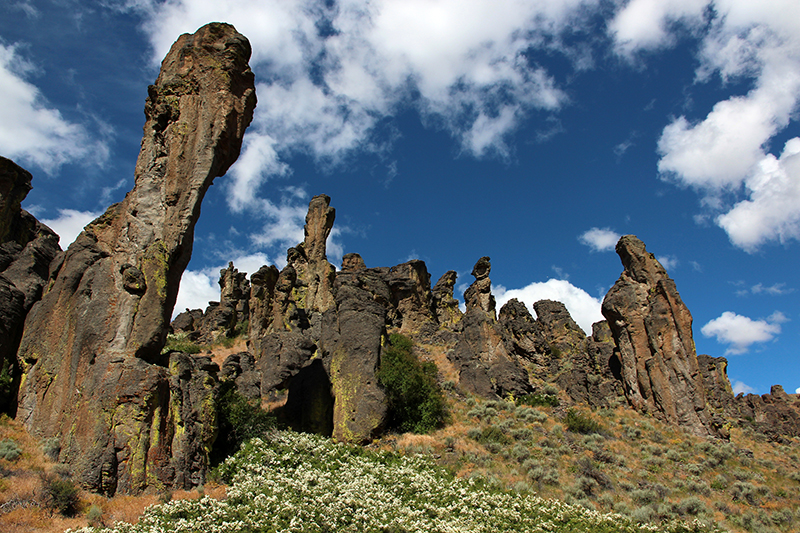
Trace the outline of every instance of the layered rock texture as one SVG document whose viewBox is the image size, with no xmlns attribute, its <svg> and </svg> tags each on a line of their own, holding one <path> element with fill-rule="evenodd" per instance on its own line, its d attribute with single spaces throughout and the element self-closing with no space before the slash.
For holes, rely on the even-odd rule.
<svg viewBox="0 0 800 533">
<path fill-rule="evenodd" d="M 0 411 L 14 415 L 16 408 L 16 391 L 19 385 L 19 368 L 16 357 L 25 319 L 32 306 L 38 301 L 49 278 L 49 265 L 61 250 L 58 244 L 59 238 L 52 230 L 39 222 L 30 214 L 21 208 L 21 203 L 31 189 L 31 174 L 8 159 L 0 157 Z"/>
<path fill-rule="evenodd" d="M 164 60 L 157 81 L 148 89 L 142 145 L 135 171 L 135 186 L 121 203 L 113 205 L 99 218 L 90 224 L 52 267 L 50 288 L 28 315 L 18 355 L 23 371 L 17 414 L 34 435 L 61 438 L 61 460 L 74 466 L 85 486 L 106 493 L 139 491 L 148 485 L 182 486 L 202 482 L 204 459 L 215 433 L 213 392 L 216 365 L 179 355 L 161 355 L 181 276 L 191 256 L 194 227 L 200 213 L 200 203 L 214 178 L 223 175 L 239 155 L 244 131 L 251 121 L 255 103 L 254 77 L 249 68 L 250 44 L 231 25 L 214 23 L 200 28 L 194 35 L 181 35 Z"/>
<path fill-rule="evenodd" d="M 619 352 L 624 393 L 633 407 L 685 428 L 698 435 L 714 435 L 718 433 L 706 408 L 706 396 L 696 354 L 692 333 L 692 316 L 682 301 L 673 281 L 663 267 L 636 237 L 629 235 L 621 238 L 616 247 L 624 267 L 623 273 L 603 300 L 602 311 L 607 320 Z"/>
</svg>

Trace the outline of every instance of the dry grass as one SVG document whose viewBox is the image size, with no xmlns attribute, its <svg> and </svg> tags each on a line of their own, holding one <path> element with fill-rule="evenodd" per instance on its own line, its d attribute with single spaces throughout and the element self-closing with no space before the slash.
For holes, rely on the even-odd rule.
<svg viewBox="0 0 800 533">
<path fill-rule="evenodd" d="M 164 501 L 165 495 L 152 493 L 137 496 L 123 495 L 109 498 L 83 491 L 79 492 L 80 504 L 76 517 L 64 517 L 45 508 L 42 504 L 42 474 L 64 473 L 64 467 L 53 463 L 46 458 L 38 441 L 27 433 L 19 423 L 4 416 L 0 420 L 0 440 L 11 439 L 21 448 L 22 453 L 16 461 L 0 460 L 0 467 L 3 473 L 0 483 L 0 530 L 4 533 L 52 533 L 88 526 L 87 512 L 93 507 L 101 511 L 101 518 L 95 525 L 110 525 L 118 521 L 135 523 L 146 507 Z M 208 484 L 200 490 L 184 491 L 175 491 L 169 495 L 170 499 L 197 499 L 203 494 L 223 500 L 226 495 L 226 487 L 215 484 Z"/>
<path fill-rule="evenodd" d="M 625 407 L 595 411 L 579 407 L 580 413 L 599 423 L 602 429 L 600 434 L 582 435 L 568 431 L 563 421 L 567 407 L 510 407 L 507 402 L 488 402 L 449 395 L 452 424 L 426 436 L 397 435 L 381 440 L 377 446 L 409 453 L 430 453 L 443 465 L 459 476 L 481 476 L 493 485 L 537 493 L 545 497 L 560 499 L 605 511 L 618 511 L 640 519 L 682 518 L 691 519 L 696 516 L 731 531 L 798 532 L 800 527 L 800 438 L 783 445 L 770 442 L 749 430 L 733 428 L 730 444 L 698 438 Z M 505 443 L 480 443 L 467 434 L 472 429 L 493 427 L 511 438 Z M 744 496 L 749 490 L 754 496 L 748 501 Z M 602 481 L 594 486 L 591 478 Z"/>
</svg>

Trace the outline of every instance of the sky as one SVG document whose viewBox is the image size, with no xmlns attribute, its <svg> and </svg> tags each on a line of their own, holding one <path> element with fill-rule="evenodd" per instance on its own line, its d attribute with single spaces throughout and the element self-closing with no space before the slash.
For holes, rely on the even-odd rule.
<svg viewBox="0 0 800 533">
<path fill-rule="evenodd" d="M 338 266 L 344 253 L 359 252 L 368 267 L 391 266 L 416 258 L 425 261 L 433 283 L 448 270 L 458 271 L 457 299 L 473 280 L 470 271 L 480 256 L 491 257 L 493 290 L 499 306 L 514 296 L 531 307 L 539 299 L 560 299 L 587 333 L 600 316 L 600 303 L 623 269 L 613 247 L 621 234 L 636 234 L 665 266 L 693 317 L 697 352 L 726 357 L 734 392 L 768 393 L 774 383 L 800 393 L 800 279 L 800 4 L 795 0 L 326 0 L 10 0 L 0 6 L 0 153 L 33 172 L 33 188 L 22 206 L 56 230 L 65 249 L 85 225 L 130 191 L 142 133 L 144 100 L 166 52 L 177 37 L 212 21 L 230 22 L 251 41 L 259 102 L 238 162 L 208 190 L 196 230 L 194 256 L 183 278 L 175 313 L 219 299 L 218 273 L 229 261 L 250 274 L 266 263 L 284 267 L 286 249 L 302 241 L 307 202 L 316 194 L 329 194 L 338 216 L 328 244 L 328 259 Z"/>
</svg>

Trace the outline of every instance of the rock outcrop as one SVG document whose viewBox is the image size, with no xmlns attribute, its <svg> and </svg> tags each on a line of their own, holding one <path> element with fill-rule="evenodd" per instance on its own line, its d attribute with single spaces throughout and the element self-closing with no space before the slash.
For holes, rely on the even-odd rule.
<svg viewBox="0 0 800 533">
<path fill-rule="evenodd" d="M 194 229 L 203 196 L 215 177 L 223 175 L 239 155 L 244 131 L 252 119 L 255 102 L 254 77 L 247 64 L 251 51 L 248 40 L 228 24 L 212 23 L 179 38 L 164 60 L 157 80 L 147 91 L 143 142 L 135 170 L 135 186 L 121 203 L 113 205 L 102 216 L 88 225 L 53 268 L 51 288 L 29 313 L 18 355 L 24 374 L 19 394 L 18 417 L 35 436 L 61 438 L 61 460 L 72 465 L 88 488 L 108 493 L 140 491 L 147 486 L 188 486 L 202 481 L 205 456 L 214 431 L 213 418 L 206 408 L 215 380 L 216 364 L 161 354 L 182 273 L 190 260 Z"/>
<path fill-rule="evenodd" d="M 39 222 L 30 214 L 21 208 L 21 203 L 31 189 L 31 174 L 8 159 L 0 157 L 0 411 L 14 415 L 16 408 L 16 390 L 19 385 L 20 370 L 15 356 L 22 336 L 24 321 L 33 304 L 40 299 L 43 289 L 49 278 L 49 265 L 61 250 L 58 244 L 59 238 L 52 230 Z"/>
<path fill-rule="evenodd" d="M 466 392 L 486 397 L 504 397 L 510 394 L 517 395 L 525 394 L 531 390 L 528 374 L 517 358 L 512 356 L 506 348 L 503 331 L 495 316 L 495 300 L 491 292 L 491 281 L 489 277 L 491 266 L 489 257 L 482 257 L 478 261 L 472 271 L 475 281 L 464 293 L 466 312 L 457 324 L 458 339 L 453 349 L 448 352 L 448 357 L 458 372 L 460 387 Z"/>
<path fill-rule="evenodd" d="M 695 349 L 692 332 L 692 316 L 680 298 L 674 282 L 653 255 L 647 252 L 643 243 L 633 235 L 621 237 L 616 248 L 625 269 L 602 303 L 602 312 L 607 320 L 619 352 L 624 392 L 631 405 L 638 410 L 649 413 L 670 423 L 678 425 L 698 435 L 719 435 L 706 408 L 706 398 Z"/>
</svg>

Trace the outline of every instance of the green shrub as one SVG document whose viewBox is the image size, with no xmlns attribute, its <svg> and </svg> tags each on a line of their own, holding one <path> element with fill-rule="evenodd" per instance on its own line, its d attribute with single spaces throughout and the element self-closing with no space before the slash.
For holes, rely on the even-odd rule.
<svg viewBox="0 0 800 533">
<path fill-rule="evenodd" d="M 101 507 L 93 503 L 89 508 L 86 513 L 86 517 L 88 522 L 91 526 L 99 526 L 103 524 L 102 517 L 103 513 Z"/>
<path fill-rule="evenodd" d="M 58 437 L 51 437 L 43 440 L 41 445 L 44 455 L 50 460 L 54 462 L 58 460 L 61 450 L 61 446 L 60 441 Z"/>
<path fill-rule="evenodd" d="M 59 513 L 68 517 L 74 516 L 78 510 L 79 502 L 79 491 L 75 483 L 68 479 L 53 475 L 42 475 L 42 503 L 45 508 Z"/>
<path fill-rule="evenodd" d="M 565 419 L 565 423 L 568 430 L 574 433 L 586 434 L 595 433 L 600 433 L 602 429 L 599 423 L 571 408 L 567 413 Z"/>
<path fill-rule="evenodd" d="M 560 405 L 560 402 L 557 396 L 553 394 L 536 393 L 532 394 L 526 394 L 520 397 L 518 401 L 521 405 L 538 406 L 545 406 L 556 407 Z"/>
<path fill-rule="evenodd" d="M 10 439 L 3 439 L 0 443 L 0 458 L 5 459 L 12 462 L 17 460 L 21 456 L 22 451 L 18 444 L 14 441 Z"/>
<path fill-rule="evenodd" d="M 496 426 L 488 426 L 481 429 L 481 434 L 477 440 L 483 444 L 491 443 L 504 444 L 510 444 L 512 441 L 508 434 Z"/>
<path fill-rule="evenodd" d="M 412 340 L 399 334 L 391 334 L 388 345 L 383 349 L 377 377 L 387 394 L 391 426 L 403 432 L 426 433 L 444 425 L 446 417 L 446 408 L 444 398 L 436 378 L 438 370 L 433 362 L 422 362 L 412 353 Z M 484 414 L 490 415 L 488 407 Z"/>
<path fill-rule="evenodd" d="M 182 332 L 175 334 L 168 334 L 166 343 L 162 351 L 162 355 L 171 351 L 176 351 L 191 354 L 196 354 L 201 351 L 201 347 L 197 344 L 189 340 L 186 332 Z"/>
<path fill-rule="evenodd" d="M 215 443 L 211 456 L 211 464 L 217 464 L 227 457 L 238 451 L 244 442 L 254 437 L 261 436 L 277 425 L 274 415 L 263 410 L 259 406 L 252 403 L 236 391 L 233 382 L 225 382 L 217 401 L 217 416 L 220 436 Z"/>
</svg>

